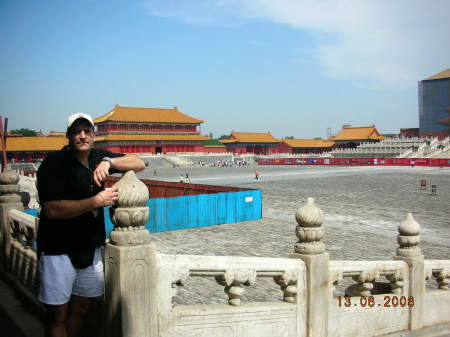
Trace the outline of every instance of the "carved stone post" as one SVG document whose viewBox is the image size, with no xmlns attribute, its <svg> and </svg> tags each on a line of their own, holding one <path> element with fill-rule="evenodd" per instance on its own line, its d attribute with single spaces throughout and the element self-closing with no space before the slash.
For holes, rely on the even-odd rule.
<svg viewBox="0 0 450 337">
<path fill-rule="evenodd" d="M 325 250 L 325 245 L 321 241 L 324 234 L 324 230 L 321 226 L 323 222 L 323 213 L 315 204 L 313 198 L 307 198 L 306 203 L 297 211 L 295 216 L 298 224 L 296 228 L 296 234 L 299 240 L 294 247 L 295 253 L 291 254 L 291 258 L 300 258 L 305 262 L 306 266 L 307 318 L 307 336 L 312 337 L 324 337 L 328 336 L 328 317 L 329 307 L 331 303 L 332 289 L 332 285 L 330 280 L 329 261 L 329 255 Z"/>
<path fill-rule="evenodd" d="M 119 196 L 112 218 L 115 228 L 110 235 L 110 241 L 106 246 L 105 259 L 106 305 L 107 335 L 121 337 L 151 337 L 157 336 L 156 251 L 154 245 L 150 243 L 150 234 L 145 227 L 149 214 L 147 203 L 149 196 L 148 188 L 138 179 L 133 171 L 129 171 L 113 186 L 118 188 Z"/>
<path fill-rule="evenodd" d="M 409 288 L 408 286 L 409 292 L 408 296 L 414 297 L 414 306 L 409 308 L 410 312 L 409 327 L 412 331 L 423 327 L 424 300 L 425 290 L 424 258 L 419 247 L 420 239 L 420 226 L 414 218 L 411 213 L 407 213 L 406 218 L 399 224 L 398 228 L 399 234 L 397 238 L 400 247 L 397 250 L 397 256 L 394 257 L 395 260 L 403 260 L 409 265 Z"/>
<path fill-rule="evenodd" d="M 7 215 L 9 210 L 14 209 L 23 210 L 23 205 L 20 197 L 17 193 L 20 189 L 18 184 L 19 180 L 19 174 L 15 171 L 7 170 L 0 174 L 0 224 L 2 240 L 2 250 L 1 257 L 3 266 L 8 270 L 10 256 L 11 238 L 11 231 L 10 226 L 7 221 Z"/>
</svg>

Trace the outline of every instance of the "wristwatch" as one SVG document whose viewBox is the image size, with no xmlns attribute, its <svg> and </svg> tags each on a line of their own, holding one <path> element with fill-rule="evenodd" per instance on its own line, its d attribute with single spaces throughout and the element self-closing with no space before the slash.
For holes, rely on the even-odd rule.
<svg viewBox="0 0 450 337">
<path fill-rule="evenodd" d="M 103 156 L 102 161 L 106 161 L 110 163 L 111 166 L 112 162 L 111 164 L 112 158 L 108 157 L 104 157 Z"/>
</svg>

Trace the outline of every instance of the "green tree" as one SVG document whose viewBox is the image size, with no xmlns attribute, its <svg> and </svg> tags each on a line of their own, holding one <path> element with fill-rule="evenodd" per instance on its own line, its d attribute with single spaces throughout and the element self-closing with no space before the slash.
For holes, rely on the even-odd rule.
<svg viewBox="0 0 450 337">
<path fill-rule="evenodd" d="M 211 138 L 210 140 L 205 141 L 204 145 L 221 145 L 223 144 L 219 142 L 219 140 L 226 139 L 228 139 L 229 136 L 227 135 L 223 135 L 218 138 L 216 139 Z"/>
<path fill-rule="evenodd" d="M 26 128 L 22 128 L 20 129 L 16 129 L 9 131 L 9 133 L 14 134 L 22 134 L 24 136 L 29 137 L 33 137 L 37 136 L 37 132 L 33 130 Z"/>
<path fill-rule="evenodd" d="M 312 138 L 315 140 L 322 140 L 322 137 L 314 137 L 316 138 Z"/>
</svg>

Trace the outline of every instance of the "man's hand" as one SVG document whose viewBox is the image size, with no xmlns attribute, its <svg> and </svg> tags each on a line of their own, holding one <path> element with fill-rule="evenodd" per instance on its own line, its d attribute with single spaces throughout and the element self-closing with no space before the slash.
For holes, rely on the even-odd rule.
<svg viewBox="0 0 450 337">
<path fill-rule="evenodd" d="M 106 188 L 106 189 L 100 192 L 96 195 L 97 202 L 99 207 L 111 206 L 112 205 L 119 199 L 119 195 L 118 190 L 117 188 Z"/>
<path fill-rule="evenodd" d="M 95 182 L 98 186 L 101 186 L 101 183 L 109 177 L 109 170 L 111 165 L 110 162 L 106 161 L 101 161 L 100 163 L 94 171 L 93 174 L 93 178 Z"/>
<path fill-rule="evenodd" d="M 77 200 L 57 200 L 44 202 L 43 208 L 48 219 L 70 219 L 81 215 L 99 207 L 112 206 L 119 198 L 118 188 L 107 188 L 94 196 L 85 199 Z"/>
</svg>

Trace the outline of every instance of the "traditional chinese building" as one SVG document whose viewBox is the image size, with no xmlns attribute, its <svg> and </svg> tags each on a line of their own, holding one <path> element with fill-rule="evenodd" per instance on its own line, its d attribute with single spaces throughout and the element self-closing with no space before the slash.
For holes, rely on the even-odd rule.
<svg viewBox="0 0 450 337">
<path fill-rule="evenodd" d="M 104 115 L 99 117 L 94 120 L 96 127 L 96 147 L 107 149 L 111 151 L 122 153 L 152 153 L 154 154 L 172 152 L 204 152 L 204 141 L 210 138 L 200 135 L 200 125 L 204 121 L 186 115 L 179 111 L 176 107 L 172 109 L 148 108 L 126 107 L 116 105 L 112 110 Z"/>
<path fill-rule="evenodd" d="M 62 136 L 40 137 L 25 137 L 21 136 L 17 137 L 12 137 L 8 136 L 6 144 L 7 158 L 9 162 L 13 163 L 41 161 L 51 152 L 60 150 L 64 145 L 68 144 L 67 138 Z"/>
<path fill-rule="evenodd" d="M 336 145 L 334 141 L 325 140 L 307 139 L 283 139 L 281 143 L 279 144 L 278 149 L 280 153 L 289 153 L 293 154 L 304 153 L 322 153 L 327 151 L 331 151 L 333 146 Z"/>
<path fill-rule="evenodd" d="M 400 137 L 408 138 L 419 137 L 419 128 L 401 128 L 400 131 Z"/>
<path fill-rule="evenodd" d="M 232 152 L 235 154 L 269 154 L 278 153 L 278 145 L 281 141 L 273 137 L 270 132 L 266 133 L 254 133 L 232 132 L 228 139 L 218 141 L 226 146 L 227 152 Z"/>
<path fill-rule="evenodd" d="M 344 126 L 337 136 L 333 137 L 332 139 L 335 143 L 335 147 L 355 147 L 362 143 L 377 142 L 385 138 L 377 131 L 374 125 L 370 126 L 362 127 L 350 127 Z"/>
</svg>

